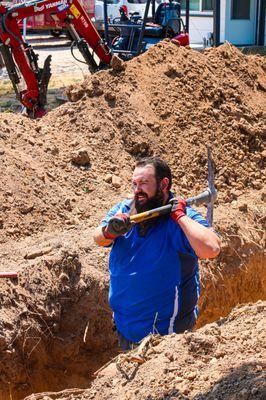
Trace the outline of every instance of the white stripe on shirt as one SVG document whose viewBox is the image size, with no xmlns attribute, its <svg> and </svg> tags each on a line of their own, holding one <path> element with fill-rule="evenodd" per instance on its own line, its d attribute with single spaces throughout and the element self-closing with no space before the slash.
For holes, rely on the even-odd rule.
<svg viewBox="0 0 266 400">
<path fill-rule="evenodd" d="M 172 334 L 174 332 L 173 327 L 174 329 L 174 322 L 178 312 L 178 289 L 176 285 L 175 289 L 175 293 L 174 308 L 173 314 L 170 320 L 168 332 L 168 334 Z"/>
</svg>

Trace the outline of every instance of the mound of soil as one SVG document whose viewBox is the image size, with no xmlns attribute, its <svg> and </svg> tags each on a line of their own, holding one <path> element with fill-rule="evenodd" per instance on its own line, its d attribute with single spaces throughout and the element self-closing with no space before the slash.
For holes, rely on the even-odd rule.
<svg viewBox="0 0 266 400">
<path fill-rule="evenodd" d="M 108 366 L 99 372 L 97 378 L 89 389 L 82 391 L 64 391 L 60 393 L 45 393 L 41 395 L 32 395 L 28 399 L 64 400 L 71 399 L 127 400 L 131 399 L 142 400 L 176 399 L 183 400 L 195 399 L 224 400 L 245 400 L 250 399 L 263 400 L 266 394 L 265 379 L 265 341 L 266 337 L 264 327 L 266 322 L 265 301 L 235 309 L 226 319 L 221 319 L 215 323 L 207 325 L 193 333 L 187 332 L 181 335 L 173 335 L 166 337 L 149 336 L 144 339 L 137 350 L 119 356 Z"/>
<path fill-rule="evenodd" d="M 2 243 L 12 238 L 19 238 L 60 225 L 62 228 L 85 220 L 94 225 L 105 210 L 129 190 L 132 166 L 136 157 L 153 154 L 159 155 L 168 160 L 174 175 L 174 189 L 183 195 L 195 194 L 205 188 L 207 176 L 206 161 L 207 156 L 206 145 L 211 146 L 216 169 L 216 181 L 220 203 L 230 203 L 248 190 L 263 190 L 266 154 L 262 144 L 265 133 L 266 88 L 265 61 L 262 56 L 246 56 L 229 44 L 201 53 L 164 41 L 151 49 L 146 53 L 126 64 L 123 71 L 102 71 L 80 85 L 76 85 L 69 89 L 69 96 L 75 103 L 68 103 L 51 112 L 40 121 L 30 121 L 26 118 L 7 114 L 0 116 L 1 133 L 0 138 L 1 187 L 0 198 L 0 239 Z M 86 157 L 80 162 L 80 152 Z"/>
<path fill-rule="evenodd" d="M 1 305 L 0 312 L 0 391 L 2 399 L 20 399 L 33 392 L 77 387 L 88 388 L 93 372 L 117 351 L 107 299 L 108 283 L 107 260 L 108 250 L 96 248 L 92 241 L 92 231 L 109 207 L 128 194 L 134 160 L 145 155 L 159 155 L 168 161 L 173 171 L 175 192 L 186 196 L 195 194 L 205 189 L 207 178 L 207 145 L 212 148 L 219 199 L 215 209 L 215 228 L 220 232 L 223 242 L 221 255 L 214 261 L 201 263 L 202 294 L 200 301 L 201 310 L 198 327 L 228 314 L 235 304 L 265 299 L 265 190 L 263 186 L 266 153 L 263 144 L 265 133 L 266 88 L 265 61 L 261 56 L 246 56 L 228 44 L 201 53 L 164 41 L 141 56 L 124 65 L 122 71 L 101 71 L 81 84 L 70 87 L 68 94 L 72 101 L 52 111 L 38 122 L 16 115 L 0 114 L 0 155 L 1 171 L 0 204 L 0 271 L 17 270 L 19 277 L 17 281 L 0 280 Z M 158 396 L 149 399 L 163 398 L 158 386 Z M 208 391 L 212 387 L 208 385 L 199 390 Z M 177 336 L 168 339 L 179 343 Z"/>
</svg>

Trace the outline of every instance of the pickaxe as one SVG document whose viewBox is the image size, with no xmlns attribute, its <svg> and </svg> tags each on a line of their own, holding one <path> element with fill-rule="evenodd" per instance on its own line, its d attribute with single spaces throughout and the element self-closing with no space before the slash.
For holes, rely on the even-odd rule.
<svg viewBox="0 0 266 400">
<path fill-rule="evenodd" d="M 207 221 L 211 227 L 212 226 L 213 218 L 213 204 L 217 197 L 217 192 L 214 186 L 214 178 L 213 165 L 210 148 L 208 148 L 208 188 L 197 196 L 191 197 L 185 200 L 187 205 L 189 206 L 193 205 L 198 206 L 202 204 L 207 204 Z M 138 223 L 145 221 L 149 219 L 173 212 L 175 207 L 175 202 L 171 202 L 173 203 L 167 205 L 144 212 L 130 216 L 130 220 L 133 222 Z"/>
</svg>

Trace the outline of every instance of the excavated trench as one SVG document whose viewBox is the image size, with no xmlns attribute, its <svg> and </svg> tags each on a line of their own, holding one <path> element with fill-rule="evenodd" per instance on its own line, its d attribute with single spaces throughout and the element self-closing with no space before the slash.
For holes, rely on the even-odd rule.
<svg viewBox="0 0 266 400">
<path fill-rule="evenodd" d="M 106 280 L 101 273 L 93 270 L 85 274 L 80 271 L 84 267 L 77 252 L 63 251 L 56 258 L 37 260 L 21 271 L 18 283 L 1 283 L 1 321 L 3 330 L 1 336 L 0 346 L 1 350 L 0 387 L 1 399 L 20 399 L 31 393 L 48 390 L 60 390 L 73 387 L 87 387 L 92 378 L 93 372 L 106 362 L 116 353 L 115 340 L 112 328 L 111 314 L 107 302 L 107 287 Z"/>
<path fill-rule="evenodd" d="M 98 270 L 91 266 L 91 257 L 95 257 L 94 253 L 85 254 L 81 250 L 69 249 L 69 240 L 62 236 L 62 245 L 59 252 L 58 238 L 56 243 L 50 240 L 51 249 L 57 249 L 53 255 L 37 257 L 22 269 L 18 283 L 6 282 L 1 284 L 1 300 L 2 308 L 1 321 L 4 334 L 0 342 L 2 353 L 0 372 L 1 380 L 0 388 L 1 400 L 14 399 L 21 399 L 32 393 L 58 391 L 70 388 L 87 388 L 94 378 L 94 373 L 118 353 L 115 336 L 112 327 L 111 311 L 108 306 L 108 273 L 102 269 L 101 265 L 107 263 L 107 253 L 98 255 L 100 269 Z M 210 262 L 202 262 L 201 269 L 202 292 L 200 302 L 200 316 L 198 322 L 198 327 L 227 316 L 234 306 L 266 298 L 266 288 L 265 255 L 260 241 L 254 242 L 254 235 L 246 234 L 241 243 L 241 231 L 233 240 L 228 238 L 228 232 L 232 232 L 232 223 L 226 230 L 222 232 L 223 242 L 222 253 L 218 260 Z M 34 248 L 28 247 L 31 251 L 30 256 L 35 257 Z M 73 236 L 79 236 L 81 232 L 75 232 Z M 82 249 L 78 241 L 75 245 Z M 233 215 L 229 218 L 232 222 Z"/>
</svg>

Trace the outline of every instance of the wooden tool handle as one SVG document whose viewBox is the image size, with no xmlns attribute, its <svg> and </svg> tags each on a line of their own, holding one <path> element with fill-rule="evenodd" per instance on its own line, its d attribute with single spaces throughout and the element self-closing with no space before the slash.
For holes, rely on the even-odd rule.
<svg viewBox="0 0 266 400">
<path fill-rule="evenodd" d="M 17 272 L 0 272 L 0 278 L 17 278 L 18 276 Z"/>
</svg>

